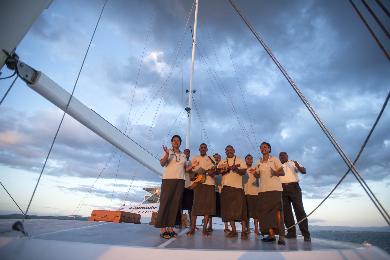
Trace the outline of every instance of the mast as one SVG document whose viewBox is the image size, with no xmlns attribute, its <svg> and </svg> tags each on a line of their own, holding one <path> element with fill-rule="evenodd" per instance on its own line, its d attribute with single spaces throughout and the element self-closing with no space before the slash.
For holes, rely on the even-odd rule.
<svg viewBox="0 0 390 260">
<path fill-rule="evenodd" d="M 187 128 L 186 145 L 186 149 L 189 149 L 190 135 L 191 115 L 192 103 L 193 83 L 194 63 L 195 54 L 196 38 L 197 21 L 198 5 L 198 0 L 196 0 L 195 13 L 194 33 L 193 40 L 192 58 L 191 71 L 190 83 L 189 100 L 189 106 L 185 108 L 188 114 Z"/>
</svg>

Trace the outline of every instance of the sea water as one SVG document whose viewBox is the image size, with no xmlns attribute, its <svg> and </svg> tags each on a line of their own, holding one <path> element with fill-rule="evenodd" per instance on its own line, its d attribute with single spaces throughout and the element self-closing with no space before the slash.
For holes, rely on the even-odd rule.
<svg viewBox="0 0 390 260">
<path fill-rule="evenodd" d="M 390 254 L 390 232 L 381 232 L 359 231 L 310 231 L 312 238 L 318 238 L 330 240 L 347 242 L 359 244 L 364 244 L 362 243 L 367 242 L 374 246 L 378 247 Z"/>
</svg>

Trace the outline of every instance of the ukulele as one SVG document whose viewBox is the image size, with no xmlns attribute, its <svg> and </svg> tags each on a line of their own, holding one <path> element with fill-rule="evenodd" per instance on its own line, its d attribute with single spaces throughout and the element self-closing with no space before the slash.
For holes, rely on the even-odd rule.
<svg viewBox="0 0 390 260">
<path fill-rule="evenodd" d="M 234 168 L 240 167 L 240 164 L 232 165 L 233 166 L 228 166 L 228 164 L 223 164 L 218 166 L 217 171 L 219 174 L 224 175 L 228 173 Z"/>
<path fill-rule="evenodd" d="M 210 173 L 211 172 L 215 170 L 215 167 L 210 168 L 212 169 L 206 170 L 202 173 L 198 175 L 194 181 L 192 181 L 189 187 L 189 189 L 194 189 L 199 183 L 203 183 L 205 181 L 206 175 L 207 173 L 210 177 L 211 176 Z M 213 176 L 212 176 L 213 178 L 215 177 Z"/>
</svg>

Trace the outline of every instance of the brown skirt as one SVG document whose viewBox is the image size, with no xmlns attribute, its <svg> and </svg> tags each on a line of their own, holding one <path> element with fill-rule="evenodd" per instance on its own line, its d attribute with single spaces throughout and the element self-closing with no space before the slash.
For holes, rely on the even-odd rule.
<svg viewBox="0 0 390 260">
<path fill-rule="evenodd" d="M 194 201 L 192 211 L 192 215 L 195 216 L 215 215 L 216 213 L 216 205 L 215 190 L 215 186 L 213 185 L 199 184 L 194 188 Z"/>
<path fill-rule="evenodd" d="M 247 216 L 246 203 L 245 194 L 243 189 L 227 186 L 223 186 L 221 196 L 221 209 L 222 221 L 226 222 L 227 221 L 243 221 L 247 220 Z"/>
<path fill-rule="evenodd" d="M 269 234 L 269 229 L 274 229 L 275 234 L 279 234 L 279 236 L 285 236 L 284 222 L 283 211 L 279 210 L 282 204 L 282 191 L 269 191 L 265 192 L 260 192 L 258 195 L 258 219 L 260 227 L 261 234 Z M 277 222 L 277 215 L 279 211 L 280 211 L 280 218 L 281 228 L 278 227 Z"/>
<path fill-rule="evenodd" d="M 161 191 L 160 200 L 160 205 L 157 217 L 155 224 L 155 227 L 158 228 L 172 227 L 175 225 L 175 221 L 181 204 L 182 195 L 185 181 L 181 179 L 162 179 Z"/>
<path fill-rule="evenodd" d="M 194 197 L 194 191 L 186 188 L 184 188 L 183 196 L 182 201 L 182 209 L 185 210 L 192 210 L 193 203 Z"/>
<path fill-rule="evenodd" d="M 258 215 L 258 195 L 245 195 L 246 197 L 246 201 L 248 217 L 249 218 L 257 219 Z"/>
</svg>

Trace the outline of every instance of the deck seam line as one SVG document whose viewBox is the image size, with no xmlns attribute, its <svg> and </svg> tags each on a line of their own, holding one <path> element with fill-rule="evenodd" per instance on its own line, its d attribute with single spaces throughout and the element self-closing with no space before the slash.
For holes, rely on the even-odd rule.
<svg viewBox="0 0 390 260">
<path fill-rule="evenodd" d="M 179 233 L 177 238 L 170 238 L 169 240 L 158 246 L 158 248 L 164 248 L 168 245 L 175 241 L 178 238 L 184 234 L 188 231 L 188 228 L 186 228 L 186 229 Z"/>
<path fill-rule="evenodd" d="M 94 227 L 107 224 L 111 222 L 105 222 L 103 223 L 102 223 L 94 225 L 82 227 L 69 229 L 56 231 L 47 233 L 39 234 L 31 236 L 33 238 L 40 236 L 53 234 L 63 232 L 71 231 L 75 230 L 88 228 L 90 227 Z"/>
</svg>

